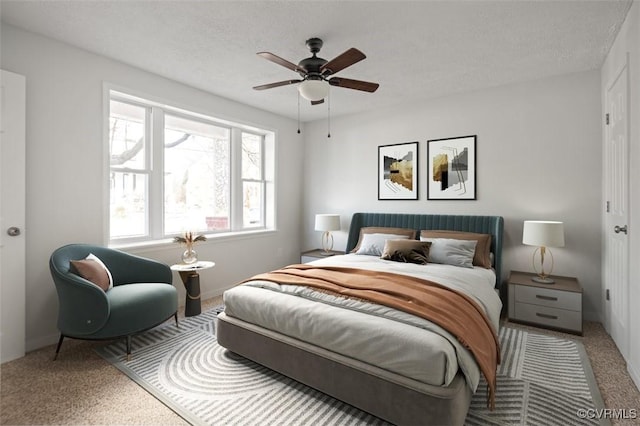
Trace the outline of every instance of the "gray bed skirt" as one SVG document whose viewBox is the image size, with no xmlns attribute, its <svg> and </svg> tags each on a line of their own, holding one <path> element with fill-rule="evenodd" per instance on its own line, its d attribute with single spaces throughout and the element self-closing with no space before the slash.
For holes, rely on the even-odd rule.
<svg viewBox="0 0 640 426">
<path fill-rule="evenodd" d="M 218 317 L 216 331 L 218 343 L 231 351 L 261 364 L 331 396 L 397 425 L 435 424 L 462 425 L 466 417 L 472 394 L 460 372 L 448 387 L 432 386 L 403 377 L 378 368 L 257 326 L 221 313 Z"/>
</svg>

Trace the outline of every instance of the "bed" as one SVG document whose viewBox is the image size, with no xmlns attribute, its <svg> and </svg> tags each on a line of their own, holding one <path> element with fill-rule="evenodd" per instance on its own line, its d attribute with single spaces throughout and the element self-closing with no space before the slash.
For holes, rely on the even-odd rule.
<svg viewBox="0 0 640 426">
<path fill-rule="evenodd" d="M 218 341 L 223 347 L 394 424 L 464 424 L 472 395 L 479 383 L 481 372 L 471 353 L 455 338 L 430 321 L 395 309 L 352 298 L 342 298 L 331 292 L 259 279 L 255 279 L 225 292 L 225 311 L 218 316 L 217 329 Z M 313 269 L 366 270 L 373 276 L 390 272 L 422 277 L 428 267 L 431 282 L 450 281 L 447 285 L 467 293 L 485 311 L 489 326 L 496 335 L 502 305 L 498 294 L 501 284 L 503 218 L 496 216 L 429 215 L 373 213 L 355 213 L 352 218 L 345 255 L 332 257 L 294 268 Z M 362 253 L 362 233 L 391 228 L 414 231 L 414 240 L 424 231 L 453 231 L 491 235 L 489 247 L 491 265 L 466 268 L 436 264 L 421 265 L 383 260 L 376 256 L 365 256 L 351 253 L 354 249 Z"/>
</svg>

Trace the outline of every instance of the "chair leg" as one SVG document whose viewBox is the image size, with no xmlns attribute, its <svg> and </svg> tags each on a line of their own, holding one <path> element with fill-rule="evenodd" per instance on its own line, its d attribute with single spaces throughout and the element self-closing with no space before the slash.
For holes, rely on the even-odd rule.
<svg viewBox="0 0 640 426">
<path fill-rule="evenodd" d="M 131 335 L 127 335 L 126 338 L 126 350 L 127 354 L 126 359 L 128 361 L 130 361 L 131 353 Z"/>
<path fill-rule="evenodd" d="M 176 327 L 179 328 L 178 318 L 178 314 L 176 310 L 176 313 L 174 315 Z"/>
<path fill-rule="evenodd" d="M 54 361 L 56 360 L 62 344 L 63 340 L 65 336 L 62 334 L 60 334 L 60 337 L 57 346 L 55 354 L 53 359 Z"/>
</svg>

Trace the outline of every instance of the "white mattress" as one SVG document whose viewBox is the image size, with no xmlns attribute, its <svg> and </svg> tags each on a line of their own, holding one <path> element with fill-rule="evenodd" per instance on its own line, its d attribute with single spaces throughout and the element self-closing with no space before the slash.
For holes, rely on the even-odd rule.
<svg viewBox="0 0 640 426">
<path fill-rule="evenodd" d="M 450 384 L 458 370 L 462 370 L 471 389 L 475 391 L 480 377 L 480 371 L 471 354 L 459 344 L 456 338 L 438 326 L 428 321 L 394 309 L 361 301 L 334 296 L 301 286 L 281 285 L 263 281 L 252 281 L 224 292 L 225 314 L 283 334 L 430 385 L 445 386 Z M 335 256 L 313 262 L 318 265 L 353 267 L 372 270 L 382 270 L 425 278 L 464 292 L 473 297 L 484 308 L 497 332 L 501 303 L 494 289 L 495 275 L 492 270 L 481 268 L 464 268 L 437 264 L 421 265 L 407 264 L 382 260 L 374 256 L 349 255 Z"/>
</svg>

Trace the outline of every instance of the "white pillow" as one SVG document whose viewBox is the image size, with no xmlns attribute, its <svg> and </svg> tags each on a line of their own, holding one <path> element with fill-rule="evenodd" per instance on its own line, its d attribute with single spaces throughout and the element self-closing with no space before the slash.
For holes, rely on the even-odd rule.
<svg viewBox="0 0 640 426">
<path fill-rule="evenodd" d="M 84 259 L 89 260 L 93 260 L 99 264 L 106 272 L 108 276 L 109 280 L 109 289 L 113 288 L 113 280 L 112 276 L 110 272 L 106 266 L 98 257 L 91 253 Z"/>
<path fill-rule="evenodd" d="M 404 235 L 381 233 L 373 233 L 369 234 L 363 234 L 359 249 L 355 253 L 359 255 L 366 255 L 381 256 L 384 250 L 385 242 L 389 240 L 408 239 L 408 236 Z"/>
<path fill-rule="evenodd" d="M 421 237 L 420 241 L 427 241 L 432 242 L 429 253 L 429 262 L 445 264 L 469 268 L 473 268 L 473 261 L 477 240 L 464 240 L 440 238 L 431 238 Z"/>
</svg>

